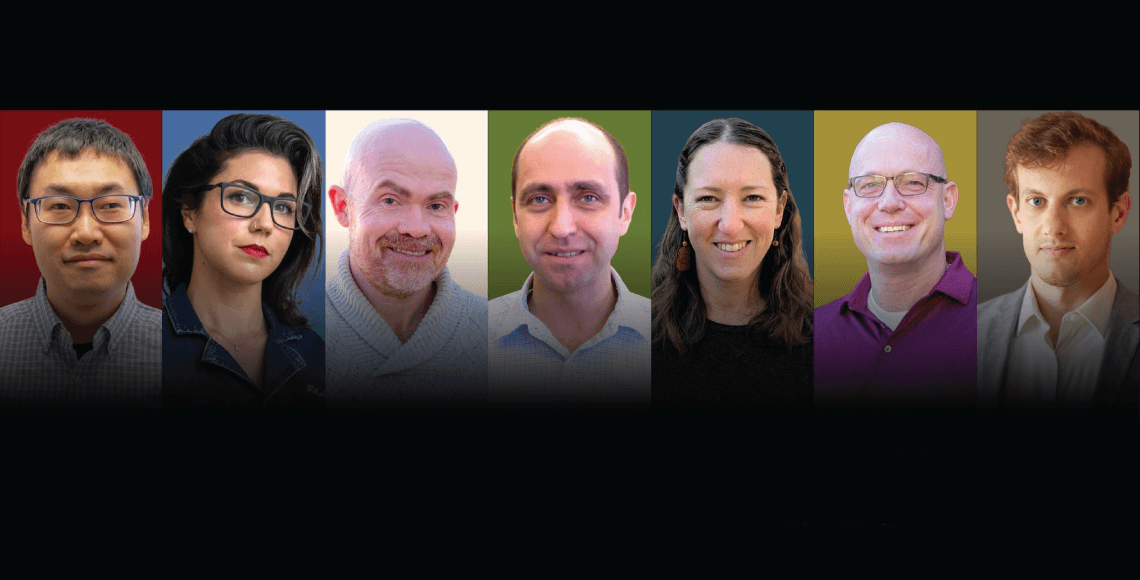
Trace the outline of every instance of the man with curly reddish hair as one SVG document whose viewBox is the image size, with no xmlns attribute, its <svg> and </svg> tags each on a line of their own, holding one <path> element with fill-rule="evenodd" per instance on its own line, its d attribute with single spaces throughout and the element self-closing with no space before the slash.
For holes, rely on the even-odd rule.
<svg viewBox="0 0 1140 580">
<path fill-rule="evenodd" d="M 1024 122 L 1007 147 L 1004 178 L 1008 191 L 1007 204 L 1031 267 L 1030 279 L 1021 289 L 981 304 L 978 310 L 978 382 L 980 406 L 1022 408 L 1136 406 L 1140 392 L 1140 298 L 1113 276 L 1109 266 L 1113 236 L 1125 226 L 1131 205 L 1128 183 L 1132 164 L 1128 148 L 1109 128 L 1076 112 L 1048 113 Z"/>
</svg>

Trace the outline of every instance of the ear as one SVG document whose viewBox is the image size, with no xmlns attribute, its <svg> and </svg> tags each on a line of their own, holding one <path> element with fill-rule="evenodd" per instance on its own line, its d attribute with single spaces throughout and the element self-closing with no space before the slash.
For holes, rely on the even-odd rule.
<svg viewBox="0 0 1140 580">
<path fill-rule="evenodd" d="M 843 205 L 845 214 L 849 225 L 854 226 L 854 217 L 852 211 L 852 206 L 855 201 L 855 197 L 850 189 L 843 189 Z"/>
<path fill-rule="evenodd" d="M 516 238 L 518 238 L 519 234 L 519 227 L 517 217 L 517 212 L 515 206 L 515 199 L 513 193 L 510 197 L 511 208 L 513 225 Z"/>
<path fill-rule="evenodd" d="M 28 213 L 21 216 L 21 230 L 23 239 L 28 245 L 32 245 L 32 240 L 30 232 L 30 213 L 36 210 L 25 205 L 24 207 Z"/>
<path fill-rule="evenodd" d="M 955 181 L 948 181 L 944 187 L 944 219 L 948 220 L 952 218 L 958 201 L 958 190 Z"/>
<path fill-rule="evenodd" d="M 454 203 L 453 212 L 453 213 L 457 213 L 459 205 L 457 201 Z"/>
<path fill-rule="evenodd" d="M 777 210 L 776 215 L 774 228 L 779 228 L 782 224 L 782 219 L 786 206 L 789 193 L 785 190 L 783 195 L 780 199 Z"/>
<path fill-rule="evenodd" d="M 349 227 L 350 223 L 349 212 L 349 196 L 343 188 L 334 184 L 329 190 L 329 197 L 331 205 L 338 222 L 345 227 Z"/>
<path fill-rule="evenodd" d="M 144 241 L 148 238 L 150 229 L 149 220 L 149 202 L 145 198 L 139 203 L 143 204 L 141 208 L 142 212 L 141 240 Z"/>
<path fill-rule="evenodd" d="M 631 190 L 626 196 L 621 208 L 620 221 L 620 235 L 624 236 L 628 230 L 636 204 L 636 194 Z"/>
<path fill-rule="evenodd" d="M 683 231 L 687 231 L 687 222 L 684 213 L 683 201 L 675 194 L 673 196 L 673 204 L 680 226 Z"/>
<path fill-rule="evenodd" d="M 1024 234 L 1019 218 L 1019 206 L 1018 201 L 1014 193 L 1009 193 L 1007 196 L 1007 206 L 1011 214 L 1016 229 L 1019 234 Z"/>
<path fill-rule="evenodd" d="M 188 231 L 194 228 L 194 221 L 196 217 L 196 212 L 191 210 L 184 206 L 181 209 L 181 213 L 183 218 L 184 226 Z"/>
<path fill-rule="evenodd" d="M 1113 222 L 1113 232 L 1118 233 L 1122 230 L 1127 220 L 1131 205 L 1131 199 L 1129 191 L 1125 191 L 1112 207 L 1111 214 Z"/>
</svg>

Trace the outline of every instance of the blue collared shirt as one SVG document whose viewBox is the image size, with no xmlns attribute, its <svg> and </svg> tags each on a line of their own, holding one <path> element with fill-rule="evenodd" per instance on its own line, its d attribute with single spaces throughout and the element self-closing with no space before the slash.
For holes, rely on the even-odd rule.
<svg viewBox="0 0 1140 580">
<path fill-rule="evenodd" d="M 125 296 L 115 313 L 96 331 L 91 350 L 78 358 L 71 336 L 47 300 L 45 280 L 41 277 L 35 296 L 0 309 L 0 402 L 2 406 L 106 407 L 159 406 L 162 386 L 160 343 L 160 311 L 138 301 L 129 281 Z"/>
<path fill-rule="evenodd" d="M 490 402 L 502 404 L 631 404 L 648 406 L 651 392 L 650 301 L 631 292 L 611 267 L 612 278 L 618 297 L 614 308 L 600 332 L 571 352 L 555 338 L 550 329 L 529 311 L 528 300 L 533 284 L 534 273 L 529 276 L 521 290 L 492 300 L 489 304 L 488 380 Z"/>
<path fill-rule="evenodd" d="M 258 385 L 250 379 L 230 352 L 208 334 L 189 300 L 186 285 L 181 285 L 164 299 L 162 324 L 163 400 L 165 406 L 262 406 L 321 407 L 324 403 L 324 341 L 312 330 L 305 328 L 295 329 L 278 322 L 271 310 L 263 304 L 263 312 L 268 328 L 262 384 Z"/>
</svg>

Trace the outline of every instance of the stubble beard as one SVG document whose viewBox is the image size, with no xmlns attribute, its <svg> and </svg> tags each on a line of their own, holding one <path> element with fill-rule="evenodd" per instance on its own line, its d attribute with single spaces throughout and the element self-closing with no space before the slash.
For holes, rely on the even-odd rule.
<svg viewBox="0 0 1140 580">
<path fill-rule="evenodd" d="M 427 288 L 442 272 L 444 259 L 440 240 L 434 236 L 418 240 L 397 235 L 387 235 L 376 241 L 369 254 L 366 264 L 361 264 L 364 275 L 369 284 L 379 293 L 397 299 L 406 299 Z M 420 264 L 406 262 L 398 262 L 399 258 L 389 258 L 385 254 L 392 245 L 415 251 L 430 250 L 434 260 Z M 356 240 L 351 239 L 350 246 L 355 248 Z"/>
</svg>

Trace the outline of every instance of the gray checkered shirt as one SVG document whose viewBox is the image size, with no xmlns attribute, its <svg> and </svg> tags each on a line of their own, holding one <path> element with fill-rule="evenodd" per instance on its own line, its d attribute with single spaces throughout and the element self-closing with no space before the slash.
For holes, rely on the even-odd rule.
<svg viewBox="0 0 1140 580">
<path fill-rule="evenodd" d="M 115 314 L 96 331 L 91 351 L 78 358 L 70 335 L 47 300 L 45 281 L 41 278 L 34 297 L 0 309 L 0 406 L 39 407 L 118 407 L 159 406 L 161 390 L 161 311 L 138 302 L 130 282 L 125 297 Z"/>
<path fill-rule="evenodd" d="M 529 276 L 521 290 L 492 300 L 489 304 L 489 336 L 488 369 L 489 397 L 492 404 L 551 405 L 649 405 L 651 389 L 650 299 L 631 293 L 615 270 L 610 269 L 618 298 L 614 309 L 600 332 L 571 352 L 556 339 L 548 327 L 528 310 L 528 297 L 533 286 L 534 273 Z"/>
</svg>

